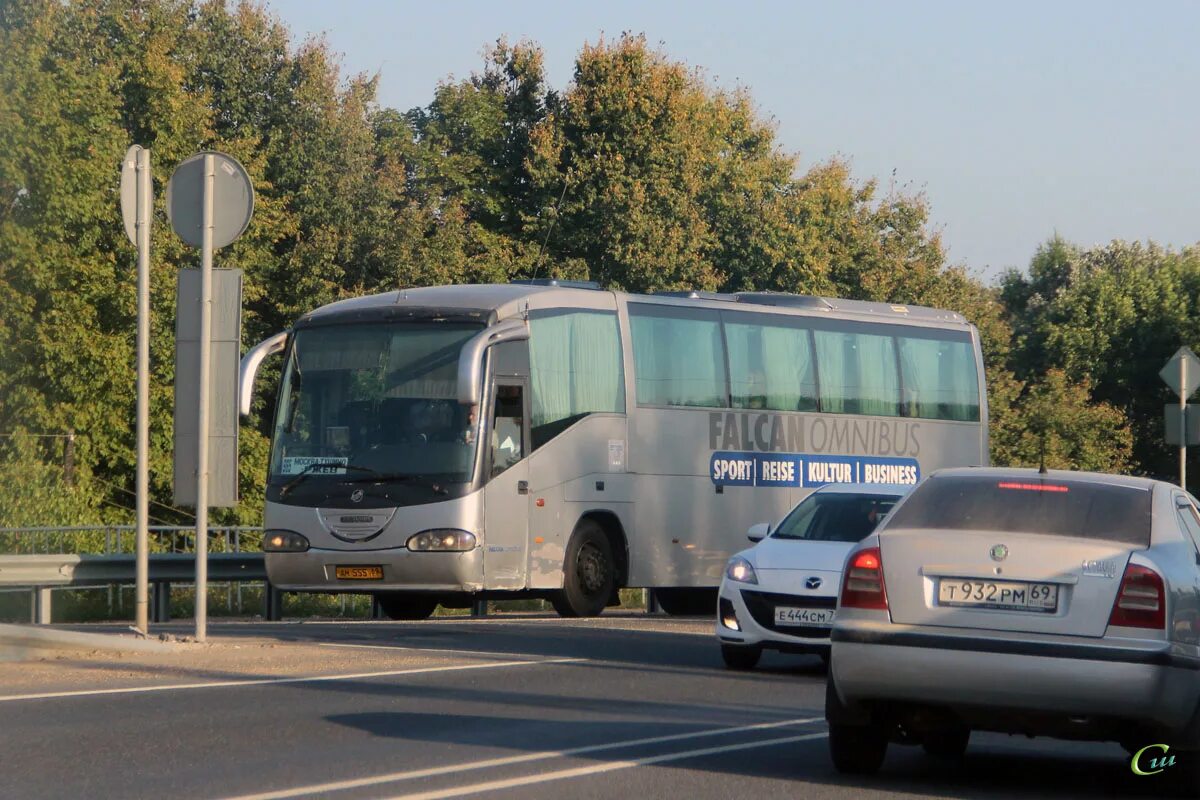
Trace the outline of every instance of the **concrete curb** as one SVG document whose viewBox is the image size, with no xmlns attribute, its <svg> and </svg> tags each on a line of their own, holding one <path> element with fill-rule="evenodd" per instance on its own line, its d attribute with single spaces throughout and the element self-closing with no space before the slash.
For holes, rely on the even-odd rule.
<svg viewBox="0 0 1200 800">
<path fill-rule="evenodd" d="M 168 653 L 176 649 L 172 644 L 154 639 L 141 639 L 133 635 L 88 633 L 28 625 L 0 624 L 0 661 L 31 660 L 66 652 L 91 652 L 98 651 Z"/>
</svg>

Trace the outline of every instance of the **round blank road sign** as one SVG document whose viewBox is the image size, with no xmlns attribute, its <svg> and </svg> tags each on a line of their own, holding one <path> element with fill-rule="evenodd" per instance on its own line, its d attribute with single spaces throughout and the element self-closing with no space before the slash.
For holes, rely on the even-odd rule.
<svg viewBox="0 0 1200 800">
<path fill-rule="evenodd" d="M 215 250 L 233 242 L 245 231 L 253 214 L 254 196 L 252 185 L 247 172 L 237 160 L 223 153 L 206 151 L 185 159 L 175 170 L 166 189 L 168 215 L 174 230 L 185 242 L 194 247 L 202 247 L 203 192 L 205 156 L 211 154 L 214 158 L 213 205 L 213 224 L 212 243 Z"/>
</svg>

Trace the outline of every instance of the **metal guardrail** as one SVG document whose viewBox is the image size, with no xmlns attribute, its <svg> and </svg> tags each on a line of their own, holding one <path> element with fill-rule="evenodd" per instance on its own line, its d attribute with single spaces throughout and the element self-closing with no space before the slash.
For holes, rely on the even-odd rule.
<svg viewBox="0 0 1200 800">
<path fill-rule="evenodd" d="M 34 555 L 0 555 L 0 586 L 68 586 L 81 587 L 134 581 L 137 558 L 131 554 L 96 555 L 86 554 L 38 554 Z M 216 581 L 265 581 L 267 577 L 262 553 L 211 553 L 208 557 L 210 579 Z M 150 554 L 149 559 L 149 581 L 154 582 L 189 582 L 195 580 L 195 558 L 192 554 Z"/>
<path fill-rule="evenodd" d="M 135 525 L 99 525 L 95 526 L 53 526 L 0 528 L 0 553 L 22 554 L 43 553 L 47 554 L 68 553 L 133 553 L 135 546 Z M 209 526 L 209 552 L 227 552 L 258 551 L 261 546 L 262 526 Z M 168 552 L 194 552 L 195 526 L 149 526 L 152 549 Z"/>
<path fill-rule="evenodd" d="M 27 586 L 32 593 L 31 622 L 42 624 L 50 623 L 51 589 L 109 588 L 109 613 L 113 610 L 113 586 L 135 581 L 135 527 L 131 525 L 102 526 L 59 526 L 0 528 L 0 591 L 13 591 Z M 254 526 L 217 526 L 209 528 L 209 581 L 238 585 L 237 600 L 241 608 L 241 582 L 262 582 L 264 586 L 263 618 L 277 622 L 282 616 L 282 593 L 268 583 L 261 547 L 263 527 Z M 157 623 L 169 620 L 170 583 L 194 583 L 194 526 L 150 526 L 151 548 L 169 551 L 150 553 L 151 619 Z M 480 598 L 471 602 L 471 617 L 487 616 L 487 599 Z M 373 603 L 371 618 L 383 617 L 377 601 Z"/>
<path fill-rule="evenodd" d="M 0 555 L 0 587 L 29 587 L 32 594 L 31 621 L 36 624 L 49 624 L 51 617 L 52 589 L 57 587 L 84 588 L 134 582 L 136 574 L 136 557 L 132 554 L 25 554 L 21 555 Z M 264 618 L 271 620 L 281 618 L 282 605 L 280 592 L 269 584 L 262 553 L 210 553 L 208 559 L 210 579 L 215 582 L 264 582 Z M 152 586 L 151 612 L 154 621 L 161 622 L 169 620 L 170 585 L 174 582 L 195 582 L 195 556 L 187 553 L 158 553 L 149 555 L 149 580 Z"/>
</svg>

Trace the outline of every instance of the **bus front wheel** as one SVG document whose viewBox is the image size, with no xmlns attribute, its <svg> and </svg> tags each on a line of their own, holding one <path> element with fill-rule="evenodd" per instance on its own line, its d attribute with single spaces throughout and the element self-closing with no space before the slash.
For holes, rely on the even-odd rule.
<svg viewBox="0 0 1200 800">
<path fill-rule="evenodd" d="M 431 616 L 438 605 L 438 597 L 401 592 L 377 593 L 376 598 L 383 613 L 393 620 L 422 620 Z"/>
<path fill-rule="evenodd" d="M 615 565 L 609 540 L 600 526 L 592 520 L 584 519 L 578 523 L 568 544 L 565 555 L 563 589 L 550 597 L 553 607 L 561 617 L 587 617 L 599 615 L 609 602 L 614 592 L 616 577 Z"/>
</svg>

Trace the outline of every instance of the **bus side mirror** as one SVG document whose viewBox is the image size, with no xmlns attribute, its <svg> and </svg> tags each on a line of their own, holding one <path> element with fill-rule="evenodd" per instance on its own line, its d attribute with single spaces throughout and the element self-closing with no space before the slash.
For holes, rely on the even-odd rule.
<svg viewBox="0 0 1200 800">
<path fill-rule="evenodd" d="M 261 362 L 268 356 L 281 352 L 286 346 L 288 332 L 284 331 L 274 335 L 255 346 L 241 360 L 239 370 L 238 395 L 238 402 L 240 414 L 247 417 L 250 413 L 253 394 L 253 385 Z"/>
<path fill-rule="evenodd" d="M 483 354 L 490 347 L 503 342 L 529 339 L 530 331 L 528 323 L 520 319 L 509 319 L 483 330 L 465 343 L 460 353 L 458 367 L 458 402 L 466 407 L 479 405 L 482 384 Z"/>
<path fill-rule="evenodd" d="M 747 538 L 752 542 L 756 543 L 761 541 L 768 536 L 772 525 L 768 522 L 753 524 L 747 531 Z"/>
</svg>

